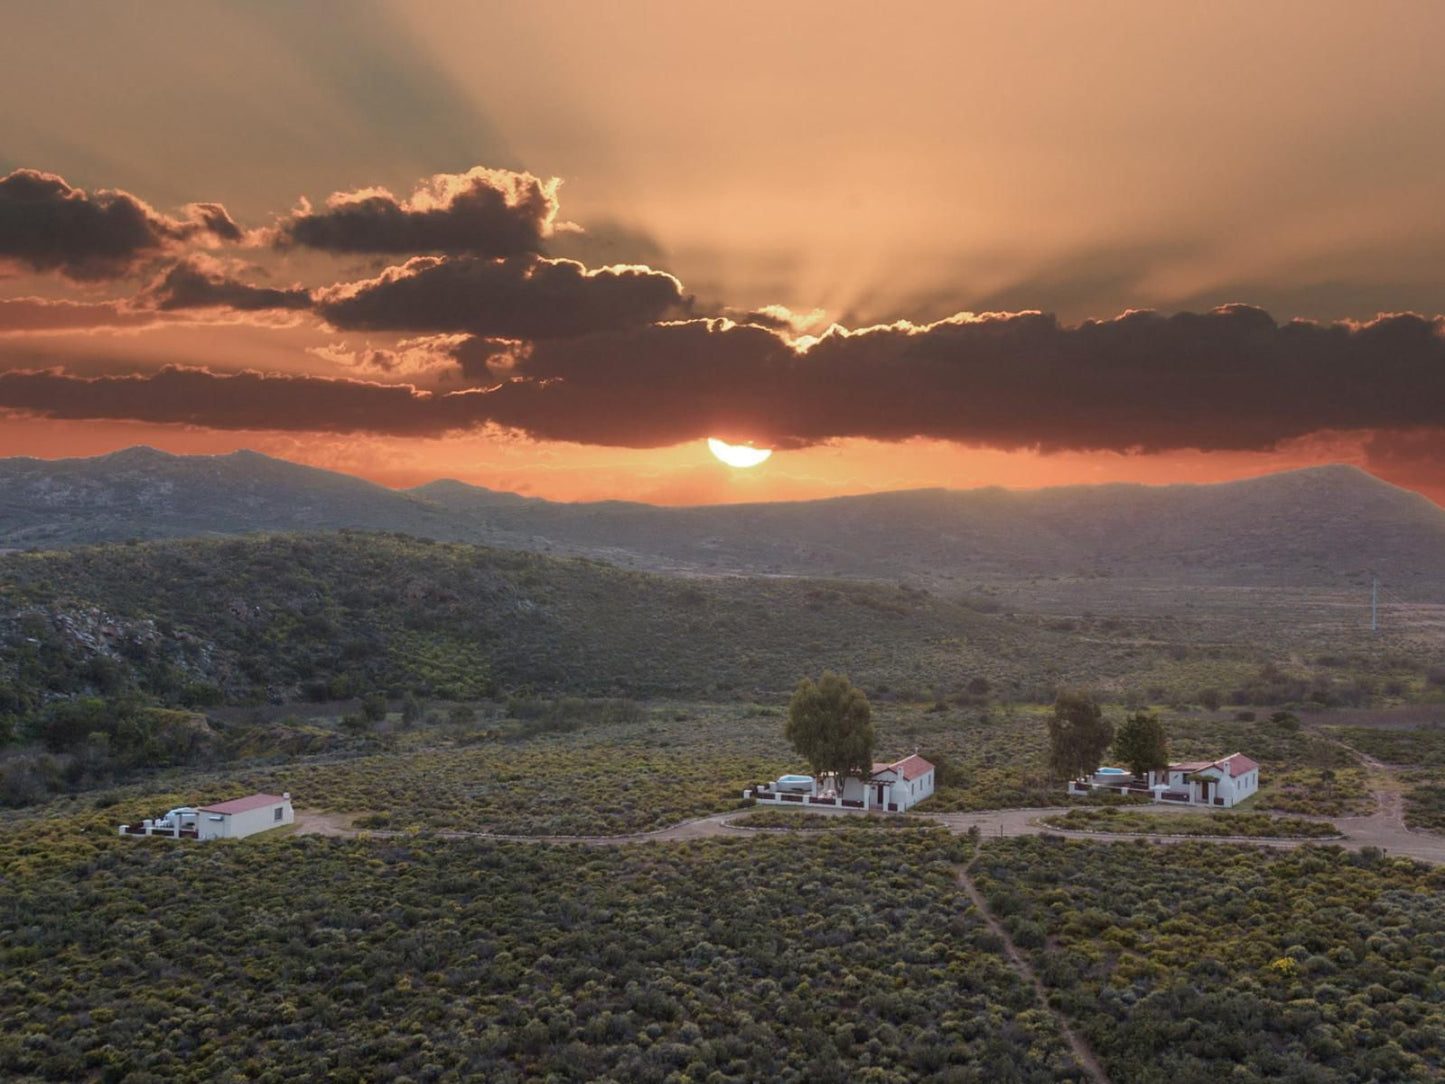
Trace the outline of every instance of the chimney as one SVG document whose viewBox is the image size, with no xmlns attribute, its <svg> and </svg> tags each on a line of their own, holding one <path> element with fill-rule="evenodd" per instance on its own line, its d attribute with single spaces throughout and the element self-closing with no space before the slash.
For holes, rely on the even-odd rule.
<svg viewBox="0 0 1445 1084">
<path fill-rule="evenodd" d="M 285 791 L 282 796 L 284 801 L 290 801 L 291 795 L 289 791 Z"/>
</svg>

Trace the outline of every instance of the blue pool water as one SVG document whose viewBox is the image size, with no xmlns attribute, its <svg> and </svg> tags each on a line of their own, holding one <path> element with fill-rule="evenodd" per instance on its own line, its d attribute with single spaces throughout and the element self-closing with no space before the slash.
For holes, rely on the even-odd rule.
<svg viewBox="0 0 1445 1084">
<path fill-rule="evenodd" d="M 1111 767 L 1100 767 L 1096 774 L 1101 775 L 1127 775 L 1131 773 L 1123 769 Z"/>
</svg>

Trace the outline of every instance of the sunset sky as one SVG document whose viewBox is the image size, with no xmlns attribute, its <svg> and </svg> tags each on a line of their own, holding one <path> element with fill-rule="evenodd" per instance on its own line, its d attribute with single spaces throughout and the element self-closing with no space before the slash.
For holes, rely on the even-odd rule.
<svg viewBox="0 0 1445 1084">
<path fill-rule="evenodd" d="M 1445 501 L 1445 66 L 1439 62 L 1445 3 L 1403 3 L 814 3 L 208 3 L 9 5 L 0 49 L 0 427 L 0 455 L 88 456 L 142 443 L 177 452 L 219 453 L 245 447 L 402 486 L 443 477 L 558 499 L 628 498 L 673 504 L 794 498 L 909 487 L 1222 480 L 1322 462 L 1348 462 Z M 738 471 L 708 453 L 708 436 L 777 450 L 763 465 Z"/>
</svg>

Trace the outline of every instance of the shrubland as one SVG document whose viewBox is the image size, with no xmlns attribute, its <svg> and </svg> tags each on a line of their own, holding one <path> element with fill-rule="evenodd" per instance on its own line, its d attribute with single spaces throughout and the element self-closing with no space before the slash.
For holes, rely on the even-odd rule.
<svg viewBox="0 0 1445 1084">
<path fill-rule="evenodd" d="M 934 827 L 937 823 L 924 818 L 906 816 L 901 814 L 865 815 L 846 813 L 831 814 L 792 810 L 784 808 L 767 808 L 744 814 L 729 821 L 731 826 L 752 829 L 795 831 L 840 831 Z"/>
<path fill-rule="evenodd" d="M 942 832 L 826 832 L 806 840 L 757 836 L 676 845 L 600 848 L 428 840 L 263 839 L 190 846 L 166 840 L 77 839 L 73 824 L 56 819 L 43 831 L 0 835 L 0 873 L 8 885 L 0 911 L 0 1069 L 10 1080 L 369 1080 L 746 1081 L 768 1079 L 995 1082 L 1083 1081 L 1058 1032 L 958 887 L 955 872 L 969 845 Z M 60 845 L 27 865 L 26 841 Z"/>
<path fill-rule="evenodd" d="M 928 589 L 909 583 L 757 576 L 678 576 L 642 572 L 589 558 L 568 558 L 390 535 L 344 532 L 211 538 L 0 554 L 0 741 L 35 739 L 64 701 L 87 697 L 203 712 L 222 707 L 333 702 L 378 695 L 460 701 L 508 695 L 747 700 L 786 694 L 802 675 L 827 667 L 846 673 L 876 702 L 893 698 L 967 708 L 989 702 L 1052 702 L 1059 687 L 1089 687 L 1110 700 L 1162 703 L 1180 711 L 1194 704 L 1340 705 L 1441 695 L 1427 677 L 1435 659 L 1408 644 L 1322 651 L 1348 636 L 1297 618 L 1332 600 L 1283 595 L 1276 605 L 1239 607 L 1235 592 L 1216 592 L 1165 612 L 1146 585 L 1099 587 L 1099 604 L 1119 612 L 1063 616 L 1052 612 L 1071 587 L 1055 578 L 1014 583 L 1006 606 L 966 583 Z"/>
<path fill-rule="evenodd" d="M 1445 726 L 1437 719 L 1425 725 L 1396 727 L 1378 726 L 1333 727 L 1329 731 L 1350 746 L 1391 766 L 1404 786 L 1404 818 L 1409 827 L 1445 832 L 1445 742 Z"/>
<path fill-rule="evenodd" d="M 1328 846 L 1277 852 L 1221 843 L 1100 843 L 1036 837 L 988 843 L 973 871 L 993 910 L 1032 958 L 1055 1003 L 1083 1030 L 1113 1081 L 1130 1084 L 1227 1078 L 1242 1081 L 1423 1081 L 1440 1079 L 1445 1063 L 1445 911 L 1440 905 L 1445 870 L 1366 851 L 1354 855 Z"/>
<path fill-rule="evenodd" d="M 1084 809 L 1079 808 L 1045 818 L 1044 824 L 1069 830 L 1127 834 L 1276 838 L 1326 838 L 1339 836 L 1339 829 L 1330 823 L 1294 817 L 1275 817 L 1257 813 L 1240 812 L 1176 813 L 1150 813 L 1137 810 L 1104 807 Z"/>
<path fill-rule="evenodd" d="M 0 752 L 0 796 L 11 805 L 35 804 L 66 790 L 81 795 L 183 793 L 187 802 L 212 801 L 259 789 L 292 791 L 299 806 L 379 817 L 376 826 L 491 831 L 533 835 L 616 834 L 650 829 L 737 807 L 745 787 L 806 767 L 784 737 L 781 707 L 775 704 L 532 696 L 460 704 L 416 701 L 416 720 L 407 724 L 405 702 L 372 722 L 353 704 L 317 707 L 332 714 L 286 715 L 292 708 L 212 710 L 207 718 L 150 708 L 196 745 L 190 763 L 174 748 L 153 767 L 122 770 L 90 757 L 39 750 Z M 874 702 L 878 757 L 890 761 L 917 749 L 937 766 L 937 793 L 918 809 L 923 813 L 1054 805 L 1064 802 L 1062 787 L 1048 779 L 1046 713 L 1042 707 L 994 703 L 964 708 L 883 700 Z M 1252 809 L 1333 815 L 1374 808 L 1366 779 L 1346 751 L 1305 729 L 1284 729 L 1209 715 L 1164 713 L 1173 756 L 1213 757 L 1241 750 L 1262 762 L 1262 787 Z"/>
</svg>

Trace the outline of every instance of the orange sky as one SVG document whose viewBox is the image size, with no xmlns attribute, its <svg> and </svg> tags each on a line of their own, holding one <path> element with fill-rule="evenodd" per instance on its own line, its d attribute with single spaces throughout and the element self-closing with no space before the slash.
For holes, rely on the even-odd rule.
<svg viewBox="0 0 1445 1084">
<path fill-rule="evenodd" d="M 246 240 L 189 233 L 100 278 L 38 254 L 0 199 L 0 374 L 51 370 L 72 378 L 154 373 L 165 365 L 410 385 L 439 394 L 508 377 L 462 370 L 438 337 L 493 334 L 466 318 L 342 316 L 320 308 L 159 310 L 155 285 L 174 260 L 199 259 L 218 280 L 302 293 L 366 281 L 425 252 L 451 264 L 504 256 L 422 238 L 416 245 L 327 251 L 255 233 L 293 221 L 298 199 L 382 186 L 403 200 L 420 180 L 483 166 L 560 179 L 558 229 L 534 247 L 593 269 L 624 262 L 671 273 L 688 309 L 641 297 L 631 325 L 776 307 L 813 315 L 782 337 L 905 319 L 908 332 L 957 313 L 1045 311 L 1068 326 L 1141 308 L 1201 312 L 1232 301 L 1323 323 L 1441 310 L 1445 96 L 1436 50 L 1445 10 L 1433 2 L 1304 3 L 897 4 L 883 10 L 803 0 L 784 5 L 433 3 L 166 3 L 139 7 L 22 6 L 0 44 L 0 176 L 22 167 L 54 174 L 89 193 L 119 188 L 180 224 L 192 202 L 224 203 Z M 587 339 L 537 345 L 536 395 L 470 429 L 389 435 L 384 425 L 252 428 L 216 421 L 215 403 L 141 413 L 184 421 L 128 421 L 106 404 L 67 408 L 71 420 L 36 417 L 36 390 L 0 402 L 0 455 L 90 455 L 141 442 L 178 452 L 225 452 L 243 446 L 404 486 L 442 476 L 559 499 L 623 498 L 672 503 L 778 499 L 907 487 L 1220 480 L 1322 461 L 1348 461 L 1442 499 L 1445 409 L 1427 344 L 1371 405 L 1368 379 L 1340 378 L 1338 395 L 1364 403 L 1356 412 L 1320 408 L 1318 429 L 1284 414 L 1273 440 L 1263 414 L 1239 438 L 1180 437 L 1179 446 L 1122 453 L 1128 433 L 1070 438 L 1054 453 L 1061 406 L 1040 407 L 1037 432 L 932 416 L 937 396 L 969 394 L 956 379 L 919 392 L 921 437 L 907 438 L 906 395 L 874 437 L 855 418 L 830 435 L 815 417 L 790 430 L 773 404 L 723 398 L 729 382 L 686 350 L 619 373 L 653 389 L 679 377 L 677 415 L 716 416 L 737 433 L 809 434 L 748 473 L 719 466 L 703 447 L 701 421 L 665 426 L 672 402 L 586 384 Z M 916 380 L 909 353 L 838 362 L 876 367 L 849 395 Z M 598 412 L 639 410 L 637 442 L 587 421 L 586 387 Z M 1159 414 L 1140 381 L 1140 425 Z M 1389 368 L 1390 345 L 1357 365 Z M 21 298 L 82 303 L 66 312 Z"/>
</svg>

